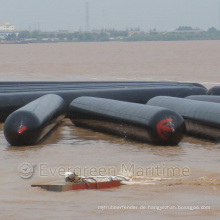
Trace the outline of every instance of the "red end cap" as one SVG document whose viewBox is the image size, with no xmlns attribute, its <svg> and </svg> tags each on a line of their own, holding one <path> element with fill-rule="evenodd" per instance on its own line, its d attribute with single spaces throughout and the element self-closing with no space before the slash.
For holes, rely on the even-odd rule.
<svg viewBox="0 0 220 220">
<path fill-rule="evenodd" d="M 166 119 L 162 120 L 158 123 L 156 129 L 157 127 L 157 132 L 162 139 L 167 140 L 169 138 L 170 134 L 174 132 L 175 131 L 173 123 L 172 124 L 173 119 L 169 118 L 170 119 Z"/>
<path fill-rule="evenodd" d="M 22 126 L 21 129 L 20 128 L 17 132 L 18 134 L 22 134 L 26 129 L 27 131 L 27 127 L 26 126 Z"/>
</svg>

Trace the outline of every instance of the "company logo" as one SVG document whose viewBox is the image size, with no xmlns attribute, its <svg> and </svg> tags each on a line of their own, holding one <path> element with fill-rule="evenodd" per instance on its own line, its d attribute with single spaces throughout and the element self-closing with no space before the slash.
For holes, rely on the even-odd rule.
<svg viewBox="0 0 220 220">
<path fill-rule="evenodd" d="M 19 176 L 24 179 L 28 179 L 28 178 L 32 177 L 33 173 L 34 173 L 34 169 L 32 165 L 31 164 L 27 162 L 22 162 L 24 163 L 21 163 L 18 167 Z"/>
<path fill-rule="evenodd" d="M 26 126 L 22 126 L 17 132 L 18 134 L 22 134 L 26 129 L 27 131 L 27 127 Z"/>
<path fill-rule="evenodd" d="M 175 131 L 174 126 L 173 122 L 172 124 L 173 119 L 169 118 L 170 119 L 165 119 L 160 121 L 157 125 L 157 132 L 162 139 L 167 140 L 169 137 L 171 133 Z"/>
</svg>

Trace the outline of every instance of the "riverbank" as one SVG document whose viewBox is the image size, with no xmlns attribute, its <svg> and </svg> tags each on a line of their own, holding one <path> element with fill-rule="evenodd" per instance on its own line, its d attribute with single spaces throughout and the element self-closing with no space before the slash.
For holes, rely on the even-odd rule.
<svg viewBox="0 0 220 220">
<path fill-rule="evenodd" d="M 28 31 L 22 31 L 17 34 L 13 33 L 8 34 L 3 37 L 0 42 L 1 44 L 18 43 L 46 43 L 69 42 L 94 42 L 117 41 L 123 41 L 127 42 L 132 41 L 175 41 L 208 40 L 220 40 L 220 32 L 215 28 L 209 28 L 207 31 L 195 30 L 194 29 L 190 30 L 161 31 L 151 30 L 153 31 L 145 32 L 141 31 L 138 29 L 121 31 L 113 30 L 94 31 L 88 32 L 74 32 L 68 31 L 48 32 L 34 31 L 32 32 Z"/>
</svg>

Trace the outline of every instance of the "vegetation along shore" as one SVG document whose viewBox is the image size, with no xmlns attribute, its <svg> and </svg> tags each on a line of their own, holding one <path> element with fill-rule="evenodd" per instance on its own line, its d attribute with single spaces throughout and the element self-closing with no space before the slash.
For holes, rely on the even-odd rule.
<svg viewBox="0 0 220 220">
<path fill-rule="evenodd" d="M 0 43 L 43 43 L 66 42 L 92 42 L 115 41 L 175 41 L 198 40 L 220 40 L 220 30 L 218 30 L 214 27 L 210 27 L 208 30 L 204 31 L 197 28 L 193 28 L 188 26 L 181 26 L 176 29 L 172 31 L 158 31 L 154 29 L 147 32 L 142 31 L 138 28 L 122 30 L 108 29 L 88 31 L 87 32 L 77 31 L 67 31 L 67 30 L 52 32 L 45 32 L 37 30 L 33 31 L 16 31 L 5 34 L 0 32 Z"/>
</svg>

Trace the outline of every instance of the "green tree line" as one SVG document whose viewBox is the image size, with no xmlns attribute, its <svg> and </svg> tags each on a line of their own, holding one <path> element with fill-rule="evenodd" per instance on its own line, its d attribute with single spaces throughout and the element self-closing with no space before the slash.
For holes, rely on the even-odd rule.
<svg viewBox="0 0 220 220">
<path fill-rule="evenodd" d="M 180 27 L 174 31 L 170 32 L 158 32 L 155 30 L 148 32 L 141 32 L 139 29 L 120 31 L 112 29 L 98 32 L 75 32 L 71 33 L 59 32 L 48 32 L 32 31 L 34 32 L 26 31 L 22 31 L 17 34 L 13 33 L 14 34 L 9 34 L 6 38 L 7 41 L 30 42 L 53 42 L 51 41 L 60 42 L 87 42 L 110 41 L 168 41 L 175 41 L 198 40 L 220 40 L 220 31 L 213 27 L 210 28 L 206 31 L 201 31 L 197 29 L 193 29 L 187 26 L 185 27 Z"/>
</svg>

